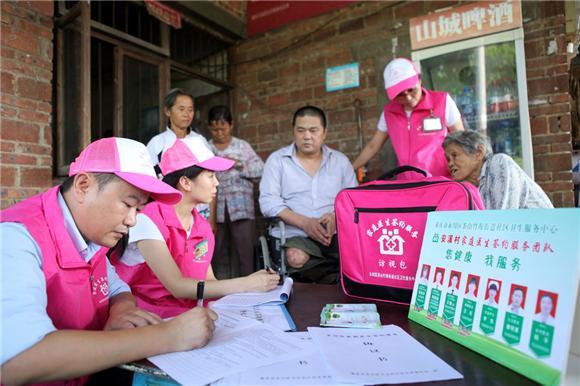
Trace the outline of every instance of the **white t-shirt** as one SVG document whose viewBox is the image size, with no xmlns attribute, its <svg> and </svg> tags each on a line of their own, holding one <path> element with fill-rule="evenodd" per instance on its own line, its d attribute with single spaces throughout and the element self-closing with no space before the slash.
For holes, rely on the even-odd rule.
<svg viewBox="0 0 580 386">
<path fill-rule="evenodd" d="M 159 162 L 159 153 L 162 153 L 174 144 L 177 138 L 176 134 L 170 129 L 166 127 L 166 130 L 161 133 L 154 136 L 147 144 L 147 148 L 149 152 L 153 166 L 157 165 Z M 203 138 L 205 144 L 210 148 L 210 146 L 206 139 L 202 135 L 195 132 L 192 130 L 187 134 L 186 138 L 191 137 L 199 137 Z"/>
<path fill-rule="evenodd" d="M 120 261 L 129 266 L 137 265 L 145 262 L 144 258 L 137 246 L 137 242 L 143 240 L 154 240 L 165 241 L 162 234 L 157 226 L 147 215 L 141 213 L 137 215 L 136 223 L 134 227 L 130 228 L 128 244 L 120 260 Z M 191 230 L 191 228 L 187 230 L 187 236 L 189 237 Z"/>
<path fill-rule="evenodd" d="M 156 166 L 159 162 L 159 153 L 162 153 L 174 144 L 177 138 L 176 134 L 171 129 L 167 128 L 165 131 L 155 136 L 148 142 L 147 146 L 153 166 Z M 196 208 L 202 217 L 209 220 L 210 212 L 210 208 L 209 204 L 199 204 Z M 191 137 L 201 137 L 208 148 L 211 149 L 209 144 L 205 137 L 191 130 L 187 135 L 186 138 Z M 161 179 L 161 175 L 157 176 Z"/>
<path fill-rule="evenodd" d="M 447 123 L 447 127 L 451 126 L 457 123 L 461 119 L 461 115 L 457 106 L 449 94 L 447 94 L 446 104 L 445 119 Z M 377 129 L 382 132 L 388 132 L 388 129 L 384 114 L 384 111 L 380 115 L 379 120 L 377 125 Z M 411 113 L 410 111 L 406 111 L 407 117 L 410 117 Z"/>
</svg>

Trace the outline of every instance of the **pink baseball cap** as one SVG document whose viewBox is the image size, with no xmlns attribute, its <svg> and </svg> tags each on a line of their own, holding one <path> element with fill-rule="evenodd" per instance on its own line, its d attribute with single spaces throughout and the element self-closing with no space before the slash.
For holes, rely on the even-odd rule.
<svg viewBox="0 0 580 386">
<path fill-rule="evenodd" d="M 84 172 L 112 173 L 132 185 L 142 190 L 150 193 L 151 198 L 167 204 L 176 204 L 181 200 L 182 196 L 180 192 L 157 178 L 154 168 L 151 163 L 151 159 L 147 149 L 142 143 L 131 139 L 111 137 L 98 140 L 86 147 L 70 166 L 69 171 L 69 177 Z"/>
<path fill-rule="evenodd" d="M 408 89 L 413 88 L 416 86 L 419 80 L 419 72 L 413 62 L 404 58 L 397 58 L 389 62 L 385 69 L 383 74 L 385 86 L 389 99 L 393 100 L 398 94 Z"/>
<path fill-rule="evenodd" d="M 173 172 L 193 166 L 197 166 L 212 171 L 223 171 L 229 169 L 234 165 L 234 161 L 224 158 L 216 156 L 214 154 L 201 137 L 197 136 L 176 140 L 174 144 L 165 151 L 162 155 L 159 165 L 163 175 L 165 176 Z"/>
</svg>

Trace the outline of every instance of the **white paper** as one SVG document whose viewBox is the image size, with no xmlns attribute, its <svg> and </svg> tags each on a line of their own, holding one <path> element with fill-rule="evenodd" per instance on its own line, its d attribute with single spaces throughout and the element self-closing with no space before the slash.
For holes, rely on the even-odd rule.
<svg viewBox="0 0 580 386">
<path fill-rule="evenodd" d="M 231 315 L 236 315 L 255 320 L 267 324 L 276 328 L 281 331 L 291 331 L 297 329 L 289 314 L 287 315 L 283 309 L 284 305 L 263 305 L 265 306 L 231 307 L 226 307 L 224 306 L 216 308 L 215 310 L 219 315 L 224 311 Z M 213 304 L 211 306 L 213 309 Z"/>
<path fill-rule="evenodd" d="M 343 385 L 347 386 L 358 386 L 351 383 L 349 384 L 338 383 L 332 376 L 330 370 L 307 332 L 296 332 L 287 334 L 293 338 L 302 340 L 309 343 L 311 350 L 297 358 L 291 360 L 249 370 L 245 372 L 224 378 L 212 384 L 214 386 L 279 386 L 283 385 L 287 386 L 294 385 L 308 386 L 329 385 L 339 386 Z"/>
<path fill-rule="evenodd" d="M 252 293 L 238 293 L 225 296 L 213 303 L 212 302 L 212 307 L 230 307 L 235 306 L 244 307 L 260 305 L 269 305 L 282 304 L 286 303 L 290 295 L 292 289 L 293 281 L 291 278 L 287 277 L 284 281 L 283 285 L 277 286 L 275 289 L 268 292 Z"/>
<path fill-rule="evenodd" d="M 457 379 L 462 379 L 462 375 L 418 342 L 399 327 L 394 325 L 384 326 L 379 330 L 326 328 L 312 327 L 308 328 L 309 333 L 326 360 L 336 380 L 344 383 L 383 384 L 422 382 Z"/>
<path fill-rule="evenodd" d="M 224 339 L 228 336 L 239 332 L 247 328 L 258 326 L 262 325 L 256 320 L 232 313 L 226 310 L 218 312 L 219 318 L 216 320 L 214 333 L 213 340 L 218 339 Z"/>
<path fill-rule="evenodd" d="M 222 377 L 244 371 L 249 369 L 295 358 L 310 349 L 308 343 L 293 338 L 287 334 L 279 331 L 274 328 L 250 319 L 232 315 L 220 314 L 220 318 L 216 323 L 216 330 L 212 339 L 208 345 L 202 348 L 189 351 L 159 355 L 147 358 L 174 379 L 181 384 L 194 386 L 207 384 L 217 380 Z"/>
</svg>

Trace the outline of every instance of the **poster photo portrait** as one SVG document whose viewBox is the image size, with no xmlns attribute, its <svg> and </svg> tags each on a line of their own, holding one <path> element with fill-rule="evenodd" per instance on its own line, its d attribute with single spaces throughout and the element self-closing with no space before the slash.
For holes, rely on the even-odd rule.
<svg viewBox="0 0 580 386">
<path fill-rule="evenodd" d="M 423 264 L 421 271 L 420 282 L 424 284 L 428 284 L 431 266 L 426 264 Z"/>
<path fill-rule="evenodd" d="M 500 280 L 489 278 L 486 285 L 485 304 L 496 307 L 497 307 L 499 300 L 501 289 L 502 283 Z"/>
<path fill-rule="evenodd" d="M 434 288 L 441 289 L 443 286 L 445 271 L 445 269 L 441 267 L 437 267 L 435 271 L 434 279 L 433 280 Z"/>
<path fill-rule="evenodd" d="M 542 290 L 538 290 L 538 296 L 536 302 L 535 313 L 534 320 L 550 325 L 554 325 L 555 323 L 556 310 L 558 295 L 555 293 Z"/>
<path fill-rule="evenodd" d="M 510 289 L 510 293 L 508 299 L 508 311 L 509 311 L 519 316 L 523 311 L 525 307 L 525 303 L 527 292 L 527 288 L 528 287 L 516 284 L 512 284 Z"/>
<path fill-rule="evenodd" d="M 451 271 L 447 289 L 449 293 L 455 294 L 459 292 L 459 289 L 461 277 L 461 272 L 455 271 Z"/>
<path fill-rule="evenodd" d="M 478 290 L 479 288 L 480 276 L 469 274 L 467 279 L 465 291 L 465 298 L 469 299 L 474 300 L 477 298 Z"/>
</svg>

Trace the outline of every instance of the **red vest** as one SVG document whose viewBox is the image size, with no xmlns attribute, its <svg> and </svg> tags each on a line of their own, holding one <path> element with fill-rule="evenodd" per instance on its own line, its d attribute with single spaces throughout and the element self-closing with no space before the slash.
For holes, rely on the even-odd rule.
<svg viewBox="0 0 580 386">
<path fill-rule="evenodd" d="M 145 207 L 141 213 L 147 215 L 156 225 L 160 231 L 174 260 L 184 277 L 200 280 L 205 280 L 211 261 L 214 249 L 214 237 L 209 223 L 199 215 L 197 211 L 193 210 L 194 221 L 189 237 L 183 228 L 175 212 L 175 206 L 152 202 Z M 196 301 L 191 299 L 177 299 L 165 287 L 146 263 L 129 266 L 125 264 L 117 258 L 112 258 L 111 261 L 114 265 L 119 276 L 129 284 L 139 307 L 165 318 L 178 315 L 196 306 Z"/>
<path fill-rule="evenodd" d="M 109 316 L 108 281 L 106 265 L 106 248 L 101 248 L 87 264 L 78 252 L 64 225 L 64 218 L 58 203 L 58 186 L 42 194 L 37 195 L 19 203 L 1 212 L 0 217 L 2 222 L 15 222 L 23 224 L 39 246 L 42 254 L 42 269 L 46 280 L 47 302 L 47 313 L 57 329 L 92 330 L 102 330 Z M 50 385 L 64 384 L 69 385 L 84 384 L 85 378 L 58 383 L 50 383 Z"/>
<path fill-rule="evenodd" d="M 406 165 L 414 166 L 424 170 L 435 176 L 444 176 L 450 178 L 442 143 L 448 132 L 446 118 L 446 103 L 447 93 L 432 91 L 422 88 L 423 95 L 421 100 L 408 117 L 401 104 L 393 102 L 386 105 L 384 109 L 385 119 L 387 123 L 389 137 L 390 137 L 397 157 L 399 166 Z M 441 120 L 442 129 L 437 131 L 423 132 L 423 120 L 432 114 Z M 398 179 L 417 178 L 412 173 L 404 173 L 399 175 Z"/>
</svg>

